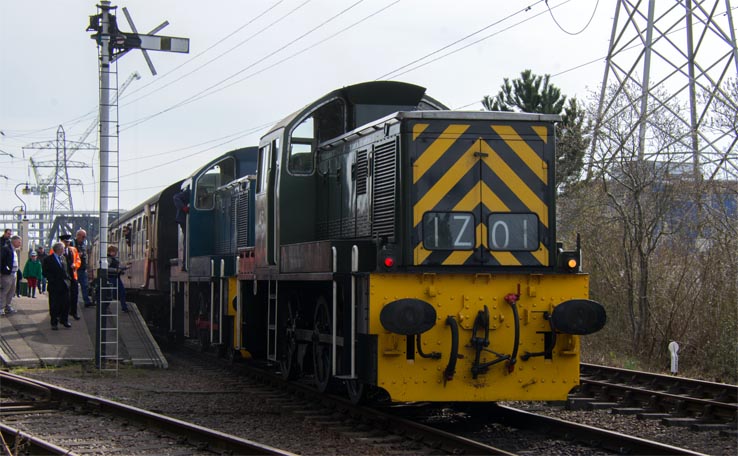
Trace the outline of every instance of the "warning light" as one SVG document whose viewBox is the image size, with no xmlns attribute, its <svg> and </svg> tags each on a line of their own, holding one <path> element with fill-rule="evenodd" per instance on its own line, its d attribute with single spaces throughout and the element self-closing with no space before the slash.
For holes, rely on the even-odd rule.
<svg viewBox="0 0 738 456">
<path fill-rule="evenodd" d="M 392 268 L 394 266 L 395 262 L 393 258 L 391 257 L 386 257 L 384 260 L 384 266 L 388 268 Z"/>
<path fill-rule="evenodd" d="M 571 270 L 576 269 L 577 265 L 577 260 L 573 258 L 570 258 L 567 263 L 567 265 Z"/>
</svg>

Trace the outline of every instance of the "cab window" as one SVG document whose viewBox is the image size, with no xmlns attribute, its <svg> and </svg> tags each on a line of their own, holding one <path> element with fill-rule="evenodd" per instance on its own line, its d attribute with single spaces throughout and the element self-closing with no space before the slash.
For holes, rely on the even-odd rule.
<svg viewBox="0 0 738 456">
<path fill-rule="evenodd" d="M 235 165 L 235 160 L 231 157 L 229 157 L 208 168 L 209 169 L 199 176 L 195 185 L 195 208 L 201 210 L 210 210 L 214 208 L 215 200 L 214 196 L 216 189 L 234 180 L 236 172 Z"/>
<path fill-rule="evenodd" d="M 310 174 L 313 170 L 314 127 L 313 117 L 309 117 L 304 120 L 293 130 L 291 140 L 288 167 L 289 172 L 295 174 Z"/>
<path fill-rule="evenodd" d="M 290 135 L 290 147 L 288 163 L 288 171 L 292 174 L 312 174 L 315 162 L 314 155 L 317 145 L 346 133 L 347 127 L 345 102 L 341 99 L 334 99 L 319 107 L 293 129 Z"/>
<path fill-rule="evenodd" d="M 257 182 L 257 193 L 260 194 L 266 191 L 270 179 L 271 169 L 271 148 L 270 144 L 267 144 L 260 148 L 258 159 L 259 178 Z"/>
</svg>

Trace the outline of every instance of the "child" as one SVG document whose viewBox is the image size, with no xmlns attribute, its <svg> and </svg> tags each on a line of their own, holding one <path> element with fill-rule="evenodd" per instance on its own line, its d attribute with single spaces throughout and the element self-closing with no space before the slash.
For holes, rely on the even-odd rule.
<svg viewBox="0 0 738 456">
<path fill-rule="evenodd" d="M 124 313 L 129 311 L 127 306 L 125 292 L 125 288 L 120 276 L 128 267 L 121 267 L 117 257 L 118 249 L 115 245 L 110 245 L 107 250 L 108 270 L 108 280 L 114 284 L 117 283 L 118 293 L 118 299 L 120 303 L 121 309 Z"/>
<path fill-rule="evenodd" d="M 36 251 L 31 251 L 30 257 L 25 264 L 23 271 L 23 275 L 26 279 L 28 284 L 29 293 L 32 298 L 35 298 L 36 289 L 42 278 L 42 267 L 37 255 Z M 40 288 L 38 292 L 41 292 Z"/>
</svg>

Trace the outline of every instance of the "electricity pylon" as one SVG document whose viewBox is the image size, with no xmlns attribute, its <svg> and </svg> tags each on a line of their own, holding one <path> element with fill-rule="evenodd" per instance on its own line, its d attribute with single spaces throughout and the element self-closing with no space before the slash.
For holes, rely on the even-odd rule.
<svg viewBox="0 0 738 456">
<path fill-rule="evenodd" d="M 674 166 L 689 169 L 696 180 L 728 179 L 738 177 L 738 141 L 736 137 L 738 105 L 738 52 L 730 0 L 637 1 L 618 0 L 616 7 L 595 126 L 587 178 L 592 176 L 594 162 L 604 163 L 628 157 L 640 160 L 665 160 Z M 620 138 L 605 137 L 601 127 L 623 119 L 633 119 Z M 667 132 L 655 119 L 657 115 L 666 116 L 672 121 Z M 667 137 L 666 146 L 654 151 L 653 137 Z"/>
<path fill-rule="evenodd" d="M 68 168 L 88 168 L 89 164 L 68 160 L 68 150 L 75 151 L 81 149 L 96 150 L 96 146 L 83 142 L 66 140 L 64 129 L 60 124 L 58 128 L 56 140 L 31 143 L 22 149 L 45 150 L 51 149 L 56 151 L 56 159 L 52 161 L 34 161 L 31 157 L 31 164 L 37 180 L 38 191 L 41 195 L 41 210 L 49 213 L 49 221 L 53 221 L 55 212 L 68 211 L 73 215 L 74 209 L 71 191 L 71 185 L 83 185 L 82 180 L 74 178 L 70 179 Z M 38 168 L 54 168 L 54 172 L 47 178 L 39 180 Z M 48 207 L 43 206 L 48 203 L 48 195 L 50 195 L 51 201 Z"/>
</svg>

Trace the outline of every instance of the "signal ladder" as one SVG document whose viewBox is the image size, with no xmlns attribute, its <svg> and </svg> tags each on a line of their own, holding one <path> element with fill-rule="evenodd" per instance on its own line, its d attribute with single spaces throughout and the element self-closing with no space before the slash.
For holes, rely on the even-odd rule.
<svg viewBox="0 0 738 456">
<path fill-rule="evenodd" d="M 97 348 L 99 355 L 99 370 L 104 371 L 113 371 L 117 372 L 118 368 L 119 354 L 119 331 L 118 296 L 117 277 L 107 277 L 106 271 L 101 271 L 99 291 L 100 295 L 99 305 L 97 313 L 98 317 L 97 328 L 98 328 L 97 341 Z"/>
<path fill-rule="evenodd" d="M 120 211 L 119 192 L 119 147 L 118 124 L 119 119 L 118 104 L 118 80 L 117 61 L 110 62 L 102 56 L 106 46 L 97 46 L 100 54 L 100 149 L 100 251 L 98 255 L 100 263 L 99 274 L 99 305 L 97 311 L 96 362 L 98 370 L 118 372 L 119 353 L 118 276 L 108 277 L 107 261 L 106 256 L 108 245 L 116 245 L 116 239 L 109 239 L 108 221 L 117 219 Z"/>
</svg>

